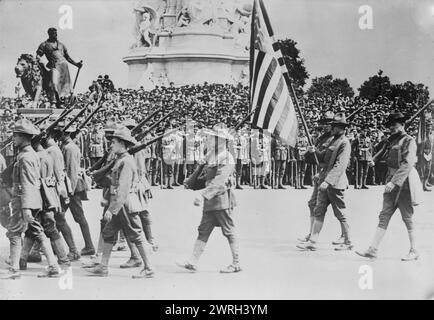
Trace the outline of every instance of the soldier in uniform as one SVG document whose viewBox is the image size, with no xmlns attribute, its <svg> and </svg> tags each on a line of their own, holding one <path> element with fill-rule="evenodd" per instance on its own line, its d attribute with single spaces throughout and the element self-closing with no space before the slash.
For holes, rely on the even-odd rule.
<svg viewBox="0 0 434 320">
<path fill-rule="evenodd" d="M 180 175 L 183 175 L 183 171 L 185 158 L 185 154 L 183 151 L 183 147 L 185 132 L 184 134 L 183 130 L 178 130 L 175 134 L 175 147 L 174 151 L 175 155 L 174 169 L 173 182 L 173 186 L 181 186 L 180 182 L 179 184 L 179 179 Z"/>
<path fill-rule="evenodd" d="M 173 189 L 172 182 L 173 173 L 173 169 L 176 159 L 176 151 L 177 135 L 174 133 L 162 137 L 164 138 L 161 141 L 162 154 L 163 174 L 166 181 L 166 189 Z M 173 127 L 171 123 L 168 128 L 170 131 Z"/>
<path fill-rule="evenodd" d="M 71 262 L 80 259 L 80 255 L 77 249 L 71 228 L 66 220 L 64 207 L 66 207 L 69 202 L 69 198 L 66 177 L 65 164 L 62 152 L 53 137 L 60 138 L 61 133 L 59 131 L 59 126 L 42 141 L 42 142 L 48 154 L 53 160 L 53 170 L 57 185 L 57 189 L 61 203 L 61 207 L 59 211 L 56 211 L 54 216 L 57 228 L 62 234 L 69 249 L 68 258 Z M 27 261 L 31 262 L 32 252 Z"/>
<path fill-rule="evenodd" d="M 303 130 L 300 130 L 300 133 L 297 139 L 297 141 L 295 151 L 295 155 L 297 163 L 296 180 L 296 189 L 307 189 L 304 185 L 304 181 L 307 165 L 306 167 L 305 155 L 307 148 L 309 144 L 308 140 Z"/>
<path fill-rule="evenodd" d="M 431 133 L 431 123 L 426 124 L 426 137 L 422 137 L 422 143 L 418 147 L 418 155 L 417 168 L 419 169 L 419 173 L 422 180 L 422 184 L 424 192 L 429 192 L 433 191 L 429 187 L 429 180 L 431 168 L 432 156 L 432 137 L 430 137 Z"/>
<path fill-rule="evenodd" d="M 310 229 L 309 233 L 306 237 L 298 239 L 299 241 L 304 242 L 309 241 L 312 233 L 313 226 L 315 219 L 315 213 L 314 213 L 318 197 L 319 190 L 319 186 L 318 182 L 324 179 L 325 169 L 327 168 L 328 164 L 318 158 L 320 173 L 313 178 L 314 186 L 310 200 L 308 201 L 308 205 L 310 213 Z M 316 150 L 320 153 L 324 152 L 328 148 L 330 144 L 334 139 L 332 132 L 332 128 L 331 123 L 334 118 L 334 113 L 330 111 L 325 113 L 323 118 L 318 121 L 318 123 L 323 129 L 323 133 L 317 140 L 315 144 Z M 313 153 L 309 152 L 310 153 L 306 153 L 306 161 L 311 163 L 315 162 Z M 343 235 L 341 234 L 341 238 L 331 244 L 340 245 L 343 241 Z"/>
<path fill-rule="evenodd" d="M 196 163 L 195 155 L 196 143 L 196 138 L 194 125 L 194 121 L 188 119 L 187 124 L 187 128 L 185 138 L 185 154 L 186 178 L 192 174 L 194 170 Z"/>
<path fill-rule="evenodd" d="M 404 223 L 407 229 L 410 242 L 410 249 L 408 254 L 401 259 L 404 261 L 410 261 L 418 259 L 419 255 L 416 249 L 414 225 L 413 222 L 414 206 L 419 202 L 417 190 L 421 189 L 420 182 L 416 169 L 414 167 L 417 159 L 416 152 L 417 148 L 415 140 L 405 132 L 405 123 L 408 118 L 398 111 L 393 111 L 388 118 L 386 124 L 391 130 L 391 135 L 388 139 L 385 151 L 385 156 L 388 169 L 386 181 L 387 181 L 383 195 L 383 207 L 379 216 L 379 222 L 371 246 L 364 252 L 356 252 L 361 256 L 373 259 L 377 257 L 377 253 L 380 243 L 386 232 L 390 220 L 395 211 L 399 208 Z"/>
<path fill-rule="evenodd" d="M 106 149 L 105 145 L 104 132 L 103 133 L 101 124 L 96 124 L 92 129 L 92 130 L 89 135 L 89 151 L 90 165 L 92 166 L 102 158 Z"/>
<path fill-rule="evenodd" d="M 104 219 L 106 223 L 103 230 L 103 238 L 104 242 L 101 263 L 94 267 L 86 270 L 96 276 L 100 276 L 104 277 L 108 276 L 108 265 L 113 246 L 116 242 L 118 233 L 122 228 L 129 241 L 135 245 L 143 261 L 144 269 L 137 275 L 132 277 L 136 279 L 153 277 L 154 273 L 150 261 L 150 255 L 143 232 L 139 215 L 144 209 L 143 203 L 138 191 L 138 178 L 136 162 L 133 156 L 128 153 L 128 147 L 132 146 L 137 143 L 131 135 L 131 132 L 125 127 L 121 127 L 114 132 L 111 143 L 111 148 L 116 157 L 116 161 L 111 171 L 110 176 L 111 184 L 108 204 L 108 208 L 104 215 Z"/>
<path fill-rule="evenodd" d="M 356 166 L 357 172 L 356 176 L 357 178 L 355 182 L 355 189 L 369 189 L 366 184 L 368 175 L 368 170 L 369 166 L 368 165 L 372 160 L 372 144 L 370 139 L 367 135 L 366 132 L 362 132 L 352 143 L 352 148 L 355 160 L 357 162 Z"/>
<path fill-rule="evenodd" d="M 275 176 L 273 180 L 278 182 L 277 183 L 277 188 L 280 189 L 286 189 L 283 185 L 283 180 L 284 174 L 286 170 L 286 165 L 288 158 L 288 153 L 287 146 L 280 141 L 282 140 L 273 138 L 273 148 L 272 146 L 273 151 L 274 171 L 276 172 L 273 172 L 274 176 Z"/>
<path fill-rule="evenodd" d="M 70 137 L 70 133 L 75 132 L 77 128 L 73 125 L 63 132 L 61 139 L 61 148 L 65 163 L 66 174 L 70 182 L 71 189 L 68 190 L 69 196 L 69 204 L 64 203 L 62 209 L 66 212 L 68 208 L 70 209 L 75 222 L 79 224 L 85 244 L 85 246 L 80 253 L 82 256 L 87 255 L 94 255 L 95 251 L 90 232 L 88 223 L 84 214 L 81 195 L 84 191 L 80 187 L 78 183 L 80 172 L 80 164 L 81 154 L 79 149 Z M 65 126 L 65 122 L 63 125 L 58 124 L 60 127 Z"/>
<path fill-rule="evenodd" d="M 12 192 L 8 186 L 2 181 L 0 181 L 0 225 L 2 225 L 6 230 L 7 228 L 8 223 L 10 216 L 10 209 L 9 204 L 11 200 Z M 3 156 L 3 155 L 0 154 L 0 176 L 7 167 L 6 162 Z"/>
<path fill-rule="evenodd" d="M 57 181 L 54 175 L 54 160 L 42 146 L 41 144 L 41 140 L 39 137 L 32 140 L 33 149 L 36 151 L 40 161 L 40 166 L 42 206 L 42 210 L 38 212 L 36 218 L 42 226 L 47 237 L 50 239 L 52 248 L 57 256 L 59 263 L 65 266 L 70 266 L 70 264 L 64 244 L 56 225 L 55 214 L 61 210 L 61 204 L 57 188 Z M 20 270 L 27 270 L 27 261 L 30 251 L 34 244 L 34 239 L 27 236 L 24 238 L 20 261 Z"/>
<path fill-rule="evenodd" d="M 246 160 L 248 160 L 248 139 L 246 135 L 246 130 L 241 130 L 236 133 L 235 140 L 233 145 L 234 151 L 234 157 L 236 161 L 236 189 L 242 190 L 241 184 L 244 182 L 243 175 L 245 171 L 244 169 Z"/>
<path fill-rule="evenodd" d="M 14 144 L 18 150 L 17 160 L 14 165 L 12 176 L 13 187 L 12 206 L 12 214 L 9 220 L 7 236 L 10 242 L 10 265 L 9 272 L 1 278 L 8 279 L 15 279 L 20 277 L 19 266 L 19 262 L 21 251 L 21 237 L 22 233 L 33 240 L 39 242 L 49 264 L 48 269 L 40 276 L 56 277 L 61 273 L 49 241 L 44 232 L 43 228 L 35 217 L 42 208 L 42 201 L 40 191 L 40 162 L 38 156 L 31 146 L 31 138 L 40 132 L 29 120 L 23 119 L 17 121 L 13 130 Z"/>
<path fill-rule="evenodd" d="M 4 150 L 4 154 L 7 167 L 13 163 L 15 153 L 14 150 L 14 146 L 11 142 L 11 144 L 7 145 Z M 6 139 L 12 136 L 12 129 L 8 127 L 7 132 Z"/>
<path fill-rule="evenodd" d="M 226 128 L 219 126 L 215 126 L 213 131 L 209 133 L 207 141 L 207 154 L 205 158 L 205 164 L 199 167 L 195 173 L 184 183 L 188 189 L 201 190 L 199 195 L 195 199 L 194 206 L 200 206 L 203 202 L 203 208 L 202 219 L 198 228 L 198 236 L 196 240 L 191 258 L 185 262 L 177 263 L 177 265 L 190 271 L 197 271 L 197 265 L 204 250 L 209 237 L 216 226 L 221 228 L 223 234 L 228 240 L 232 255 L 232 263 L 226 268 L 220 271 L 223 273 L 233 273 L 241 271 L 239 260 L 239 247 L 238 238 L 235 233 L 235 227 L 233 217 L 233 209 L 236 205 L 234 194 L 232 190 L 233 183 L 231 178 L 234 172 L 235 164 L 233 157 L 227 149 L 227 140 L 231 138 Z"/>
<path fill-rule="evenodd" d="M 321 170 L 317 184 L 319 185 L 318 190 L 316 204 L 314 210 L 314 221 L 311 234 L 308 241 L 307 241 L 296 246 L 303 250 L 317 250 L 316 243 L 323 225 L 327 207 L 331 204 L 335 215 L 340 222 L 345 242 L 334 248 L 337 250 L 352 250 L 352 245 L 349 234 L 349 227 L 345 213 L 345 207 L 344 192 L 348 187 L 348 180 L 346 174 L 346 170 L 350 161 L 351 151 L 351 146 L 349 141 L 345 135 L 345 129 L 349 124 L 346 120 L 344 114 L 337 114 L 331 123 L 333 138 L 326 149 L 321 152 L 316 151 L 316 147 L 309 147 L 309 152 L 315 152 L 320 163 L 326 164 Z"/>
</svg>

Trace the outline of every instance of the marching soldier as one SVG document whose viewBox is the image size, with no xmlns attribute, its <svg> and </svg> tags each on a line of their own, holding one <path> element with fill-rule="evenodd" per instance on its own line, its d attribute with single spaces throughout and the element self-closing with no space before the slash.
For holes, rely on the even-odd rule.
<svg viewBox="0 0 434 320">
<path fill-rule="evenodd" d="M 143 203 L 138 191 L 138 178 L 136 162 L 133 156 L 128 153 L 128 148 L 136 143 L 135 139 L 131 136 L 131 132 L 125 127 L 121 127 L 114 132 L 111 142 L 111 149 L 116 156 L 116 160 L 110 174 L 111 185 L 107 211 L 105 213 L 103 218 L 106 222 L 103 231 L 103 238 L 104 242 L 101 263 L 94 267 L 86 270 L 96 276 L 104 277 L 108 276 L 108 265 L 113 246 L 116 242 L 118 232 L 122 229 L 130 242 L 134 243 L 143 261 L 144 269 L 137 275 L 132 277 L 136 279 L 153 277 L 154 273 L 150 261 L 150 255 L 143 232 L 139 215 L 144 209 Z"/>
<path fill-rule="evenodd" d="M 315 251 L 317 248 L 316 244 L 323 225 L 324 219 L 328 207 L 331 203 L 335 215 L 340 222 L 344 237 L 344 242 L 334 249 L 337 250 L 352 250 L 352 245 L 349 234 L 349 227 L 345 213 L 345 207 L 344 192 L 348 185 L 348 180 L 346 174 L 346 169 L 349 163 L 351 154 L 351 146 L 349 141 L 345 136 L 345 129 L 349 124 L 346 120 L 344 114 L 338 114 L 331 123 L 332 129 L 333 139 L 325 150 L 318 152 L 315 147 L 309 147 L 309 152 L 316 152 L 319 162 L 325 164 L 320 173 L 318 181 L 318 190 L 316 204 L 314 210 L 314 221 L 311 234 L 308 241 L 296 246 L 301 249 Z"/>
<path fill-rule="evenodd" d="M 199 166 L 195 173 L 185 181 L 185 186 L 190 189 L 197 190 L 202 190 L 200 196 L 196 197 L 193 205 L 200 206 L 203 202 L 203 209 L 202 218 L 198 230 L 198 236 L 190 259 L 177 265 L 190 271 L 197 272 L 197 265 L 214 227 L 221 227 L 223 234 L 228 240 L 232 255 L 232 264 L 219 272 L 224 273 L 235 273 L 241 271 L 239 260 L 239 249 L 238 238 L 235 233 L 235 227 L 233 219 L 233 210 L 236 205 L 235 196 L 232 189 L 232 177 L 235 165 L 233 157 L 227 149 L 227 141 L 232 138 L 228 133 L 226 128 L 215 126 L 213 132 L 210 132 L 207 141 L 207 154 L 205 160 L 205 164 Z"/>
<path fill-rule="evenodd" d="M 9 204 L 11 200 L 12 192 L 8 186 L 2 181 L 0 181 L 0 223 L 6 230 L 7 228 L 8 222 L 11 212 L 10 214 L 10 209 Z M 0 154 L 0 175 L 7 167 L 6 162 L 3 156 L 3 155 Z"/>
<path fill-rule="evenodd" d="M 158 246 L 153 236 L 152 229 L 152 224 L 151 215 L 148 209 L 148 203 L 150 199 L 151 191 L 151 186 L 146 176 L 146 172 L 144 150 L 142 150 L 134 154 L 134 157 L 136 161 L 138 181 L 138 185 L 139 195 L 142 199 L 142 203 L 145 207 L 144 210 L 139 212 L 139 216 L 142 224 L 142 228 L 144 232 L 146 240 L 148 241 L 154 251 L 158 251 Z M 133 243 L 129 243 L 131 251 L 131 257 L 127 263 L 121 266 L 123 268 L 127 268 L 133 266 L 141 266 L 141 263 L 138 252 Z M 125 120 L 122 124 L 130 130 L 137 125 L 134 120 L 130 119 L 129 120 Z"/>
<path fill-rule="evenodd" d="M 90 232 L 88 223 L 84 214 L 82 203 L 82 193 L 86 191 L 81 188 L 82 187 L 79 183 L 79 175 L 81 174 L 80 165 L 81 154 L 79 148 L 72 140 L 70 136 L 71 133 L 76 131 L 75 125 L 71 125 L 68 129 L 64 131 L 61 137 L 61 148 L 65 163 L 66 174 L 70 182 L 71 189 L 68 190 L 69 198 L 69 204 L 64 204 L 62 209 L 66 212 L 68 208 L 70 209 L 75 222 L 79 224 L 85 244 L 85 246 L 80 253 L 82 256 L 87 255 L 94 255 L 95 251 Z M 62 128 L 65 124 L 59 126 Z"/>
<path fill-rule="evenodd" d="M 430 192 L 432 191 L 429 187 L 429 180 L 431 168 L 432 156 L 432 143 L 433 145 L 431 134 L 431 123 L 426 124 L 426 137 L 422 137 L 422 143 L 423 144 L 419 145 L 417 166 L 419 170 L 422 181 L 423 190 L 426 192 Z"/>
<path fill-rule="evenodd" d="M 53 169 L 54 177 L 56 180 L 58 192 L 61 204 L 60 210 L 55 212 L 54 218 L 55 218 L 57 228 L 61 233 L 69 249 L 68 260 L 73 261 L 78 260 L 80 256 L 75 243 L 71 228 L 70 227 L 66 220 L 64 208 L 69 202 L 67 182 L 64 159 L 62 152 L 53 137 L 60 137 L 59 126 L 53 130 L 53 133 L 49 133 L 42 142 L 48 154 L 53 159 Z M 28 261 L 31 262 L 32 252 L 29 257 Z"/>
<path fill-rule="evenodd" d="M 13 163 L 14 156 L 15 154 L 14 150 L 14 146 L 11 142 L 11 144 L 7 145 L 4 150 L 4 154 L 7 167 Z M 12 129 L 10 128 L 8 128 L 6 132 L 7 133 L 6 138 L 6 139 L 12 136 Z"/>
<path fill-rule="evenodd" d="M 195 122 L 191 120 L 187 120 L 187 128 L 185 138 L 185 155 L 186 175 L 185 179 L 186 178 L 192 174 L 195 168 L 196 162 L 195 156 L 196 142 L 195 128 L 194 127 Z"/>
<path fill-rule="evenodd" d="M 304 185 L 304 180 L 306 171 L 306 167 L 305 154 L 307 150 L 307 148 L 309 144 L 308 140 L 303 130 L 300 130 L 300 133 L 297 139 L 295 151 L 295 155 L 297 163 L 296 180 L 296 189 L 307 189 Z"/>
<path fill-rule="evenodd" d="M 70 266 L 70 262 L 60 234 L 56 226 L 55 214 L 61 210 L 61 204 L 57 188 L 57 181 L 54 175 L 54 160 L 42 146 L 40 138 L 34 138 L 32 142 L 33 149 L 36 151 L 40 161 L 40 165 L 42 208 L 37 215 L 36 219 L 42 226 L 46 235 L 51 240 L 51 245 L 57 257 L 60 264 L 66 266 Z M 25 236 L 23 243 L 19 265 L 20 265 L 20 270 L 27 270 L 27 260 L 35 241 L 31 237 Z"/>
<path fill-rule="evenodd" d="M 326 169 L 328 165 L 322 158 L 320 162 L 317 156 L 319 164 L 320 173 L 313 178 L 314 185 L 311 197 L 308 203 L 310 214 L 310 229 L 309 234 L 305 237 L 297 240 L 304 242 L 309 241 L 312 233 L 313 225 L 315 220 L 315 216 L 314 212 L 318 197 L 319 189 L 319 185 L 317 181 L 324 180 L 325 169 Z M 324 133 L 320 136 L 316 142 L 315 146 L 316 150 L 320 153 L 324 152 L 329 146 L 332 141 L 333 141 L 334 137 L 332 133 L 332 127 L 330 124 L 334 118 L 334 113 L 330 111 L 325 113 L 323 118 L 318 121 L 318 124 L 323 127 Z M 305 157 L 307 162 L 314 163 L 315 161 L 313 153 L 308 152 Z M 332 243 L 335 245 L 340 245 L 343 241 L 343 236 L 339 240 Z"/>
<path fill-rule="evenodd" d="M 395 111 L 390 114 L 385 125 L 391 129 L 391 135 L 388 139 L 385 151 L 386 162 L 388 168 L 386 181 L 387 181 L 383 195 L 383 207 L 379 215 L 379 223 L 375 233 L 373 241 L 370 247 L 365 252 L 356 252 L 358 255 L 372 259 L 376 258 L 379 245 L 386 232 L 390 220 L 395 211 L 399 208 L 402 218 L 407 229 L 410 242 L 410 249 L 408 254 L 401 259 L 404 261 L 410 261 L 418 259 L 419 255 L 416 249 L 414 225 L 413 222 L 414 206 L 418 204 L 418 190 L 421 189 L 420 180 L 414 167 L 417 158 L 416 154 L 417 148 L 415 140 L 405 132 L 405 123 L 408 118 L 404 116 L 401 112 Z"/>
<path fill-rule="evenodd" d="M 40 276 L 54 277 L 59 276 L 60 270 L 49 241 L 44 232 L 43 228 L 35 217 L 42 208 L 42 201 L 40 191 L 40 162 L 38 156 L 31 146 L 31 140 L 33 136 L 39 134 L 39 130 L 29 121 L 25 119 L 21 119 L 16 122 L 13 130 L 14 144 L 18 151 L 17 159 L 13 168 L 12 179 L 13 185 L 12 208 L 12 214 L 9 220 L 7 236 L 10 242 L 10 265 L 9 272 L 1 278 L 6 279 L 15 279 L 20 278 L 19 266 L 19 262 L 21 251 L 21 237 L 22 233 L 33 240 L 39 242 L 49 265 L 47 271 Z"/>
</svg>

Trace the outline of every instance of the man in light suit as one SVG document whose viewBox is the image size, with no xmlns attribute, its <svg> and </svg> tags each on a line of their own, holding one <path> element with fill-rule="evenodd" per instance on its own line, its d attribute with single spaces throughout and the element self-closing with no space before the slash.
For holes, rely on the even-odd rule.
<svg viewBox="0 0 434 320">
<path fill-rule="evenodd" d="M 335 250 L 339 251 L 344 250 L 351 250 L 353 246 L 350 240 L 349 231 L 349 227 L 345 212 L 346 207 L 344 197 L 344 192 L 348 187 L 348 180 L 346 174 L 346 170 L 350 161 L 351 151 L 351 145 L 348 139 L 345 135 L 345 129 L 349 124 L 346 120 L 344 114 L 337 114 L 331 123 L 332 129 L 333 139 L 325 150 L 321 152 L 316 152 L 319 162 L 323 162 L 328 165 L 323 167 L 318 183 L 319 189 L 317 196 L 317 201 L 314 210 L 314 221 L 311 235 L 309 240 L 296 246 L 300 249 L 313 251 L 317 249 L 316 245 L 320 232 L 322 228 L 327 208 L 331 204 L 336 217 L 340 222 L 344 238 L 344 242 L 337 246 Z M 309 152 L 315 152 L 315 147 L 309 147 Z"/>
</svg>

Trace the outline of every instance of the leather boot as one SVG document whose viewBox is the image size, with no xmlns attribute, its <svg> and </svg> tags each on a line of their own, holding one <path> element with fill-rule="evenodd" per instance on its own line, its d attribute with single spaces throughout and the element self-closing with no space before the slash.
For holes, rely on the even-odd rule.
<svg viewBox="0 0 434 320">
<path fill-rule="evenodd" d="M 58 277 L 61 275 L 61 271 L 56 258 L 52 249 L 51 244 L 48 238 L 44 237 L 40 243 L 41 244 L 41 248 L 46 258 L 48 263 L 48 267 L 47 271 L 40 275 L 37 276 L 39 277 Z"/>
<path fill-rule="evenodd" d="M 28 252 L 26 252 L 27 256 L 27 257 L 26 261 L 32 263 L 40 263 L 42 260 L 40 244 L 38 242 L 34 242 L 33 246 L 29 249 L 32 249 Z"/>
<path fill-rule="evenodd" d="M 30 252 L 34 245 L 35 241 L 32 239 L 28 237 L 24 237 L 23 244 L 21 251 L 19 263 L 19 269 L 22 270 L 26 270 L 27 268 L 27 263 Z"/>
<path fill-rule="evenodd" d="M 84 223 L 80 224 L 81 231 L 84 239 L 85 245 L 86 246 L 82 249 L 81 254 L 82 256 L 89 255 L 94 255 L 95 253 L 95 249 L 92 240 L 88 223 L 85 221 Z"/>
<path fill-rule="evenodd" d="M 149 251 L 144 243 L 145 242 L 141 242 L 136 244 L 136 246 L 139 252 L 144 264 L 144 268 L 143 269 L 138 275 L 133 275 L 132 278 L 134 279 L 149 278 L 153 277 L 154 274 L 150 260 L 150 255 Z"/>
<path fill-rule="evenodd" d="M 114 244 L 110 243 L 104 242 L 103 248 L 103 252 L 101 260 L 101 263 L 93 268 L 85 269 L 87 271 L 93 275 L 96 276 L 103 277 L 107 277 L 108 275 L 108 262 L 109 264 L 110 257 Z"/>
<path fill-rule="evenodd" d="M 67 255 L 66 247 L 65 246 L 63 240 L 62 242 L 62 238 L 59 238 L 59 239 L 52 241 L 51 242 L 53 249 L 53 250 L 56 255 L 58 260 L 58 264 L 64 266 L 70 266 L 71 264 Z"/>
<path fill-rule="evenodd" d="M 9 270 L 7 274 L 1 275 L 1 279 L 11 279 L 9 280 L 17 279 L 21 277 L 21 273 L 19 271 L 19 263 L 21 248 L 21 237 L 17 236 L 16 236 L 9 238 L 10 244 L 10 265 Z"/>
</svg>

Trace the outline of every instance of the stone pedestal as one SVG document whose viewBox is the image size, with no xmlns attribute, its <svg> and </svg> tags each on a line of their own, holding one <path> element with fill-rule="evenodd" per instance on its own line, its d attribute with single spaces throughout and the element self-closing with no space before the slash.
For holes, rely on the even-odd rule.
<svg viewBox="0 0 434 320">
<path fill-rule="evenodd" d="M 172 81 L 175 85 L 201 84 L 206 81 L 210 83 L 230 83 L 234 84 L 241 83 L 245 84 L 249 60 L 248 52 L 244 49 L 237 48 L 234 36 L 224 32 L 218 27 L 199 26 L 194 28 L 192 27 L 176 28 L 171 32 L 163 32 L 158 35 L 159 43 L 158 47 L 148 48 L 134 48 L 122 60 L 129 65 L 129 80 L 128 85 L 131 89 L 143 86 L 148 88 L 157 85 L 166 85 Z"/>
</svg>

